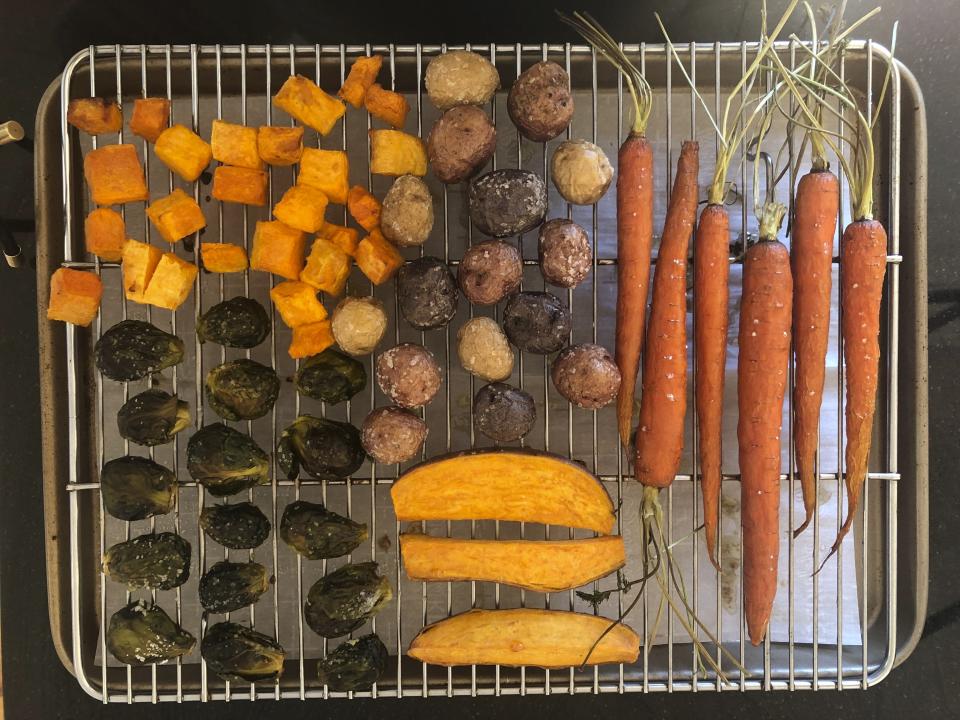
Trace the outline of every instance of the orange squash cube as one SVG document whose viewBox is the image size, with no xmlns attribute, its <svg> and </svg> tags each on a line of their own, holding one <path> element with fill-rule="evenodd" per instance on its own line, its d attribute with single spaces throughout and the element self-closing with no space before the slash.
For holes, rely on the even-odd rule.
<svg viewBox="0 0 960 720">
<path fill-rule="evenodd" d="M 147 207 L 146 215 L 167 242 L 173 243 L 198 231 L 206 226 L 205 218 L 201 209 L 195 200 L 177 187 L 168 196 L 156 200 Z"/>
<path fill-rule="evenodd" d="M 88 152 L 84 157 L 84 174 L 94 202 L 98 205 L 111 205 L 148 200 L 149 195 L 140 161 L 134 146 L 130 144 L 108 145 Z"/>
<path fill-rule="evenodd" d="M 144 303 L 171 310 L 176 310 L 186 299 L 189 294 L 198 273 L 198 269 L 196 265 L 180 258 L 171 251 L 163 254 L 148 284 L 143 297 Z"/>
<path fill-rule="evenodd" d="M 381 85 L 375 83 L 367 89 L 364 98 L 364 106 L 370 114 L 386 122 L 398 130 L 404 126 L 406 117 L 410 109 L 409 105 L 404 96 L 398 93 L 384 89 Z"/>
<path fill-rule="evenodd" d="M 58 320 L 81 326 L 88 326 L 96 316 L 100 303 L 103 289 L 100 277 L 94 273 L 67 268 L 58 268 L 51 277 L 47 316 L 48 320 Z"/>
<path fill-rule="evenodd" d="M 369 232 L 380 225 L 381 204 L 374 195 L 361 186 L 355 185 L 349 191 L 347 201 L 348 210 L 356 222 Z"/>
<path fill-rule="evenodd" d="M 273 104 L 287 112 L 291 116 L 303 124 L 314 129 L 322 135 L 327 135 L 345 112 L 345 106 L 343 102 L 329 95 L 306 77 L 299 75 L 290 75 L 273 99 Z"/>
<path fill-rule="evenodd" d="M 382 64 L 382 57 L 377 55 L 366 57 L 360 57 L 355 60 L 351 67 L 348 75 L 338 93 L 339 97 L 347 101 L 354 107 L 359 109 L 363 103 L 365 94 L 368 89 L 374 82 Z"/>
<path fill-rule="evenodd" d="M 337 247 L 348 256 L 353 257 L 356 251 L 359 241 L 359 233 L 356 229 L 327 222 L 323 226 L 318 232 L 317 236 L 328 241 Z"/>
<path fill-rule="evenodd" d="M 243 247 L 229 243 L 201 242 L 200 247 L 200 252 L 202 264 L 207 271 L 217 273 L 228 273 L 241 272 L 247 269 L 248 265 L 247 254 Z"/>
<path fill-rule="evenodd" d="M 367 278 L 375 285 L 379 285 L 390 279 L 403 264 L 404 260 L 396 248 L 388 241 L 384 237 L 377 227 L 361 240 L 356 251 L 355 258 L 358 266 Z"/>
<path fill-rule="evenodd" d="M 308 185 L 322 191 L 331 203 L 342 204 L 346 203 L 349 186 L 349 162 L 346 152 L 337 150 L 328 150 L 309 148 L 305 148 L 301 157 L 300 172 L 298 176 L 298 184 Z"/>
<path fill-rule="evenodd" d="M 95 97 L 73 99 L 69 102 L 66 122 L 91 135 L 119 132 L 123 124 L 123 117 L 119 106 L 115 100 Z"/>
<path fill-rule="evenodd" d="M 257 142 L 257 132 L 255 128 L 227 122 L 216 118 L 212 123 L 211 138 L 211 143 L 212 154 L 214 159 L 228 165 L 261 170 L 263 165 L 258 153 Z"/>
<path fill-rule="evenodd" d="M 223 165 L 217 167 L 214 171 L 212 190 L 212 196 L 220 201 L 259 206 L 267 205 L 268 185 L 268 177 L 266 171 Z"/>
<path fill-rule="evenodd" d="M 128 239 L 124 245 L 122 257 L 122 277 L 125 295 L 127 299 L 140 303 L 145 302 L 143 298 L 150 281 L 163 254 L 160 249 L 152 245 L 134 240 Z"/>
<path fill-rule="evenodd" d="M 123 217 L 113 209 L 107 208 L 99 208 L 92 211 L 85 219 L 84 230 L 86 250 L 106 261 L 117 262 L 121 260 L 124 244 L 126 240 L 125 225 Z"/>
<path fill-rule="evenodd" d="M 303 151 L 303 137 L 304 129 L 300 126 L 294 127 L 260 126 L 257 132 L 257 147 L 260 158 L 268 164 L 276 166 L 288 166 L 299 162 Z"/>
<path fill-rule="evenodd" d="M 278 221 L 257 221 L 250 258 L 250 269 L 266 271 L 291 280 L 298 280 L 300 273 L 304 266 L 305 234 Z"/>
<path fill-rule="evenodd" d="M 325 320 L 292 328 L 292 340 L 288 351 L 291 358 L 298 359 L 312 356 L 320 353 L 334 344 L 334 339 L 330 320 Z"/>
<path fill-rule="evenodd" d="M 299 281 L 283 281 L 270 290 L 270 296 L 283 321 L 287 326 L 292 328 L 326 319 L 327 311 L 317 297 L 317 290 L 307 283 Z"/>
<path fill-rule="evenodd" d="M 321 237 L 317 237 L 314 241 L 305 266 L 300 274 L 300 280 L 319 290 L 338 297 L 343 291 L 350 271 L 350 257 L 331 242 Z"/>
<path fill-rule="evenodd" d="M 155 143 L 155 152 L 158 158 L 171 170 L 188 182 L 196 181 L 212 161 L 212 147 L 198 135 L 188 128 L 181 124 L 175 124 L 161 132 Z"/>
<path fill-rule="evenodd" d="M 290 226 L 306 232 L 315 233 L 323 226 L 325 210 L 328 203 L 326 195 L 321 191 L 308 185 L 296 185 L 289 188 L 274 207 L 273 212 L 276 219 Z"/>
<path fill-rule="evenodd" d="M 370 152 L 370 173 L 397 176 L 408 174 L 422 176 L 427 173 L 427 155 L 421 139 L 401 131 L 389 129 L 371 129 L 369 133 L 371 143 Z"/>
<path fill-rule="evenodd" d="M 130 128 L 133 133 L 151 142 L 155 143 L 159 136 L 168 126 L 169 122 L 170 102 L 167 98 L 155 97 L 151 98 L 139 98 L 134 100 L 134 107 L 130 124 Z"/>
</svg>

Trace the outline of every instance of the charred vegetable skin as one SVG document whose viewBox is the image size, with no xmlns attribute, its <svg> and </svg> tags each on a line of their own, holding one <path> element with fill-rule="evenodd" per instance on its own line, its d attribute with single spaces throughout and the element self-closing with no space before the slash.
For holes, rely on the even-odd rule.
<svg viewBox="0 0 960 720">
<path fill-rule="evenodd" d="M 270 331 L 270 321 L 266 311 L 260 303 L 248 297 L 239 296 L 214 305 L 199 318 L 196 329 L 197 336 L 201 342 L 212 342 L 226 346 L 247 349 L 255 347 L 265 340 Z"/>
<path fill-rule="evenodd" d="M 321 578 L 310 588 L 304 608 L 304 616 L 309 626 L 322 637 L 333 638 L 348 634 L 359 628 L 392 599 L 392 590 L 388 578 L 379 574 L 377 562 L 367 562 L 345 565 Z"/>
<path fill-rule="evenodd" d="M 470 182 L 468 197 L 470 218 L 482 233 L 496 237 L 504 237 L 525 233 L 542 223 L 547 209 L 547 189 L 541 178 L 533 172 L 517 169 L 504 169 L 489 172 Z"/>
<path fill-rule="evenodd" d="M 195 638 L 176 624 L 158 605 L 149 606 L 141 601 L 134 601 L 116 612 L 111 616 L 105 638 L 108 651 L 120 662 L 130 665 L 145 665 L 164 662 L 189 653 L 195 645 Z"/>
<path fill-rule="evenodd" d="M 285 651 L 281 645 L 272 638 L 236 623 L 222 622 L 210 627 L 201 642 L 201 655 L 207 664 L 208 668 L 224 680 L 236 682 L 252 682 L 274 681 L 282 675 L 285 656 Z"/>
<path fill-rule="evenodd" d="M 127 400 L 119 411 L 117 419 L 119 432 L 122 437 L 138 444 L 146 446 L 154 446 L 172 442 L 175 435 L 190 424 L 190 416 L 188 403 L 160 389 L 149 389 Z"/>
<path fill-rule="evenodd" d="M 124 320 L 108 329 L 95 344 L 94 351 L 96 366 L 105 377 L 118 381 L 138 380 L 181 362 L 183 358 L 184 348 L 183 342 L 175 336 L 165 332 L 149 323 L 137 320 Z"/>
<path fill-rule="evenodd" d="M 508 301 L 504 309 L 503 320 L 504 331 L 511 342 L 522 351 L 539 354 L 550 354 L 563 348 L 568 342 L 572 326 L 570 314 L 557 297 L 547 292 L 527 292 L 515 293 Z"/>
<path fill-rule="evenodd" d="M 132 456 L 126 456 L 109 461 L 103 466 L 100 477 L 101 493 L 105 509 L 111 515 L 121 520 L 140 520 L 170 512 L 174 507 L 176 478 L 170 470 L 147 458 Z"/>
<path fill-rule="evenodd" d="M 205 393 L 208 403 L 217 414 L 227 420 L 234 421 L 254 419 L 264 416 L 273 406 L 279 394 L 280 383 L 275 370 L 250 359 L 242 358 L 218 365 L 208 373 L 204 385 Z"/>
<path fill-rule="evenodd" d="M 353 521 L 328 510 L 322 505 L 304 501 L 297 501 L 285 507 L 280 526 L 280 537 L 285 543 L 302 556 L 311 560 L 341 557 L 353 551 L 368 537 L 367 525 Z"/>
<path fill-rule="evenodd" d="M 498 442 L 512 442 L 526 435 L 532 428 L 536 419 L 536 409 L 534 400 L 529 393 L 502 382 L 495 382 L 484 386 L 478 390 L 473 402 L 473 415 L 478 428 L 484 435 Z"/>
<path fill-rule="evenodd" d="M 277 462 L 290 480 L 299 477 L 301 466 L 313 477 L 319 479 L 341 479 L 352 475 L 363 463 L 365 459 L 359 432 L 355 427 L 347 423 L 302 414 L 290 425 L 283 432 L 277 448 Z"/>
<path fill-rule="evenodd" d="M 103 573 L 112 580 L 124 584 L 131 590 L 143 587 L 167 590 L 180 586 L 189 579 L 191 551 L 191 546 L 185 539 L 175 533 L 166 532 L 139 536 L 112 546 L 104 553 L 103 566 Z"/>
<path fill-rule="evenodd" d="M 251 549 L 260 546 L 269 535 L 271 524 L 261 510 L 250 502 L 225 505 L 211 505 L 204 508 L 200 515 L 199 522 L 200 526 L 209 537 L 223 546 L 232 549 Z"/>
<path fill-rule="evenodd" d="M 259 598 L 269 587 L 270 581 L 266 568 L 257 562 L 236 563 L 222 560 L 210 567 L 200 580 L 198 591 L 201 605 L 209 613 L 224 613 L 234 611 L 257 602 Z"/>
<path fill-rule="evenodd" d="M 321 684 L 328 686 L 331 691 L 342 692 L 367 689 L 382 676 L 386 668 L 389 652 L 376 634 L 369 634 L 359 638 L 346 641 L 317 663 L 318 678 Z"/>
<path fill-rule="evenodd" d="M 225 425 L 217 423 L 206 426 L 191 437 L 187 449 L 188 470 L 191 476 L 200 483 L 215 497 L 222 497 L 234 494 L 254 486 L 269 483 L 269 457 L 254 441 L 251 437 Z"/>
<path fill-rule="evenodd" d="M 459 296 L 457 283 L 446 264 L 440 259 L 433 257 L 421 257 L 401 267 L 398 274 L 397 283 L 400 313 L 413 327 L 426 330 L 445 326 L 456 314 Z"/>
<path fill-rule="evenodd" d="M 295 377 L 295 384 L 300 393 L 314 399 L 328 403 L 335 404 L 349 400 L 366 387 L 367 378 L 366 371 L 362 363 L 332 348 L 328 348 L 319 354 L 308 358 L 301 366 Z"/>
</svg>

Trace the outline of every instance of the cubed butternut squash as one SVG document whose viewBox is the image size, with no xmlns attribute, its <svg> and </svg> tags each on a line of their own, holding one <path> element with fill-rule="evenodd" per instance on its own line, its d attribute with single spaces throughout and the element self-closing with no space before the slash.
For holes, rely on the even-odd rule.
<svg viewBox="0 0 960 720">
<path fill-rule="evenodd" d="M 355 255 L 355 259 L 358 266 L 367 278 L 376 285 L 380 285 L 393 277 L 402 265 L 404 261 L 398 250 L 382 235 L 378 227 L 359 242 Z"/>
<path fill-rule="evenodd" d="M 198 231 L 206 226 L 205 218 L 201 209 L 195 200 L 177 187 L 170 194 L 151 203 L 146 210 L 147 217 L 167 242 L 173 243 Z"/>
<path fill-rule="evenodd" d="M 155 143 L 163 131 L 168 128 L 169 120 L 170 102 L 167 98 L 154 97 L 150 98 L 139 98 L 134 101 L 134 107 L 130 124 L 130 128 L 133 133 L 151 142 Z"/>
<path fill-rule="evenodd" d="M 328 150 L 309 148 L 304 148 L 301 159 L 300 170 L 298 177 L 298 184 L 308 185 L 322 191 L 332 203 L 345 204 L 347 199 L 349 184 L 348 178 L 349 170 L 349 162 L 346 152 L 337 150 Z"/>
<path fill-rule="evenodd" d="M 125 295 L 127 299 L 140 303 L 144 302 L 143 296 L 148 285 L 163 254 L 159 247 L 134 240 L 128 239 L 124 245 L 122 257 L 122 276 Z"/>
<path fill-rule="evenodd" d="M 304 265 L 305 236 L 303 232 L 277 221 L 257 221 L 250 258 L 250 269 L 266 271 L 291 280 L 297 280 Z"/>
<path fill-rule="evenodd" d="M 259 156 L 265 163 L 276 166 L 288 166 L 299 162 L 303 151 L 303 135 L 304 129 L 300 126 L 294 127 L 260 126 L 257 132 L 257 147 Z"/>
<path fill-rule="evenodd" d="M 355 255 L 359 240 L 359 232 L 354 228 L 338 225 L 327 222 L 318 231 L 317 236 L 327 240 L 346 254 L 351 257 Z"/>
<path fill-rule="evenodd" d="M 364 97 L 364 105 L 370 114 L 386 122 L 398 130 L 404 126 L 406 117 L 410 109 L 409 105 L 404 96 L 398 93 L 384 89 L 380 84 L 374 83 L 367 90 Z"/>
<path fill-rule="evenodd" d="M 300 280 L 319 290 L 335 296 L 339 295 L 343 292 L 350 269 L 350 257 L 331 242 L 318 236 L 314 241 L 305 266 L 300 274 Z"/>
<path fill-rule="evenodd" d="M 264 166 L 258 152 L 256 128 L 227 122 L 220 119 L 214 119 L 212 123 L 211 136 L 211 147 L 213 159 L 228 165 L 258 170 Z"/>
<path fill-rule="evenodd" d="M 148 284 L 143 297 L 144 303 L 171 310 L 176 310 L 186 299 L 192 288 L 198 272 L 196 265 L 180 258 L 174 253 L 168 252 L 163 254 Z"/>
<path fill-rule="evenodd" d="M 96 316 L 102 296 L 103 287 L 100 277 L 94 273 L 67 268 L 59 268 L 53 274 L 50 281 L 50 292 L 46 317 L 50 320 L 58 320 L 81 326 L 88 326 Z"/>
<path fill-rule="evenodd" d="M 188 182 L 196 181 L 212 161 L 212 147 L 198 135 L 182 124 L 175 124 L 161 132 L 155 143 L 155 152 L 158 158 L 171 170 Z"/>
<path fill-rule="evenodd" d="M 115 99 L 108 99 L 95 97 L 73 99 L 69 102 L 66 122 L 91 135 L 119 132 L 123 124 L 123 119 L 121 110 Z"/>
<path fill-rule="evenodd" d="M 243 247 L 229 243 L 201 242 L 200 247 L 200 253 L 203 266 L 207 271 L 217 273 L 232 273 L 246 270 L 248 263 L 246 251 Z"/>
<path fill-rule="evenodd" d="M 398 130 L 386 129 L 373 129 L 369 131 L 370 141 L 370 171 L 374 174 L 397 176 L 408 174 L 422 176 L 427 173 L 427 156 L 422 139 Z"/>
<path fill-rule="evenodd" d="M 343 102 L 329 95 L 306 77 L 299 75 L 291 75 L 273 98 L 273 104 L 287 112 L 291 116 L 303 124 L 314 129 L 322 135 L 327 135 L 345 112 L 345 106 Z"/>
<path fill-rule="evenodd" d="M 373 84 L 380 70 L 382 63 L 382 57 L 378 55 L 360 57 L 355 60 L 351 67 L 347 77 L 338 92 L 339 97 L 345 100 L 358 109 L 362 106 L 367 89 Z"/>
<path fill-rule="evenodd" d="M 87 152 L 84 158 L 84 174 L 94 202 L 98 205 L 112 205 L 138 201 L 146 201 L 149 197 L 142 167 L 135 148 L 129 143 L 119 145 L 109 145 Z"/>
<path fill-rule="evenodd" d="M 355 185 L 348 191 L 347 205 L 349 212 L 356 222 L 369 232 L 380 225 L 381 204 L 373 194 L 361 186 Z"/>
<path fill-rule="evenodd" d="M 293 328 L 291 344 L 288 351 L 291 358 L 298 359 L 312 356 L 321 353 L 335 343 L 329 319 L 304 325 Z"/>
<path fill-rule="evenodd" d="M 117 262 L 121 260 L 124 245 L 126 238 L 124 218 L 112 208 L 97 208 L 86 217 L 84 225 L 85 245 L 88 252 L 106 261 Z"/>
<path fill-rule="evenodd" d="M 267 205 L 268 185 L 268 177 L 266 171 L 247 168 L 223 165 L 216 168 L 214 172 L 212 188 L 212 196 L 220 201 L 259 206 Z"/>
<path fill-rule="evenodd" d="M 324 224 L 324 216 L 328 200 L 325 194 L 320 190 L 308 185 L 295 185 L 288 189 L 274 207 L 273 212 L 276 219 L 290 226 L 306 232 L 313 233 L 317 232 Z"/>
<path fill-rule="evenodd" d="M 324 320 L 327 316 L 327 311 L 317 297 L 317 290 L 307 283 L 300 281 L 283 281 L 270 290 L 270 296 L 284 323 L 289 327 L 294 328 L 299 326 Z"/>
</svg>

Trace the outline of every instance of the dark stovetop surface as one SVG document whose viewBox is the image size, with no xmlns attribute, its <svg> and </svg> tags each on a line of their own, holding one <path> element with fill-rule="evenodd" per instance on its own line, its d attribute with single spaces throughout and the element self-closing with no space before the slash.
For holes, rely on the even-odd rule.
<svg viewBox="0 0 960 720">
<path fill-rule="evenodd" d="M 902 20 L 898 55 L 918 77 L 926 98 L 930 133 L 930 266 L 931 576 L 929 615 L 923 640 L 908 662 L 870 692 L 631 696 L 477 699 L 330 702 L 236 703 L 227 706 L 101 707 L 87 697 L 57 660 L 48 629 L 44 575 L 36 324 L 33 306 L 37 283 L 32 268 L 0 268 L 0 307 L 4 308 L 0 344 L 0 364 L 3 374 L 0 420 L 0 596 L 5 702 L 8 719 L 131 717 L 133 711 L 150 718 L 273 718 L 328 714 L 337 717 L 426 717 L 435 712 L 464 717 L 535 717 L 553 710 L 571 717 L 679 717 L 705 711 L 722 718 L 881 717 L 954 717 L 960 671 L 960 575 L 956 571 L 960 556 L 953 532 L 960 503 L 960 485 L 946 471 L 960 464 L 955 418 L 960 414 L 960 388 L 953 378 L 960 344 L 960 247 L 943 211 L 960 201 L 960 183 L 947 180 L 959 172 L 960 98 L 955 91 L 955 57 L 960 18 L 952 0 L 890 0 L 868 31 L 886 45 L 894 17 Z M 214 3 L 153 3 L 142 9 L 132 2 L 31 1 L 6 3 L 0 39 L 0 122 L 16 118 L 31 135 L 36 107 L 43 91 L 76 49 L 97 42 L 345 42 L 574 40 L 552 14 L 553 3 L 450 3 L 426 11 L 420 3 L 377 4 L 265 2 L 222 9 Z M 651 11 L 659 6 L 676 41 L 754 38 L 760 2 L 633 1 L 628 3 L 583 3 L 622 39 L 660 41 Z M 28 257 L 34 255 L 32 156 L 27 143 L 0 148 L 0 216 L 11 227 Z M 858 16 L 874 3 L 850 0 L 849 17 Z"/>
</svg>

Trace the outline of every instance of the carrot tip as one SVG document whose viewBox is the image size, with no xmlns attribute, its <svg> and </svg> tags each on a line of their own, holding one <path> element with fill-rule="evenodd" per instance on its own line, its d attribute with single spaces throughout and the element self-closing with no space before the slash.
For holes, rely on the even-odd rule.
<svg viewBox="0 0 960 720">
<path fill-rule="evenodd" d="M 804 520 L 802 524 L 793 531 L 793 538 L 795 539 L 808 527 L 814 517 L 809 513 Z"/>
</svg>

